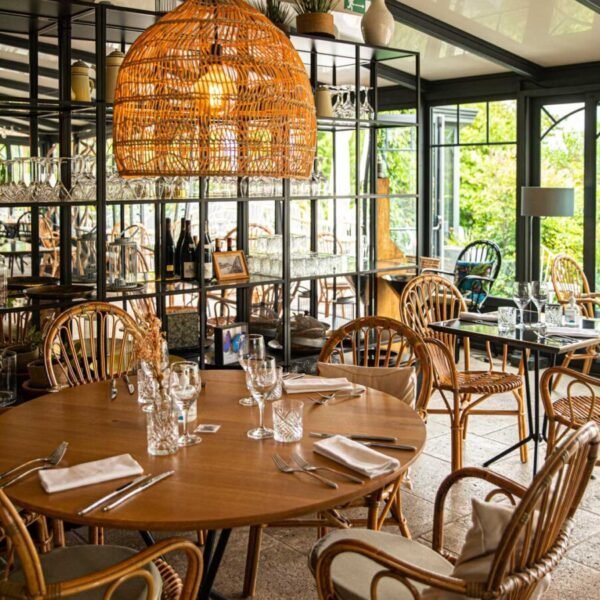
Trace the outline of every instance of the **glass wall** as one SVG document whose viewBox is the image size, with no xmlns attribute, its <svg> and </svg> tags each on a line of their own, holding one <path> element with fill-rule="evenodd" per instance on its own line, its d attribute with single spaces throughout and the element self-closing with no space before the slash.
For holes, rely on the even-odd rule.
<svg viewBox="0 0 600 600">
<path fill-rule="evenodd" d="M 433 107 L 431 114 L 432 229 L 433 255 L 442 258 L 442 269 L 451 271 L 461 250 L 469 243 L 476 240 L 490 240 L 498 245 L 502 254 L 501 272 L 493 288 L 493 295 L 509 296 L 515 272 L 516 164 L 516 100 L 508 100 Z"/>
<path fill-rule="evenodd" d="M 541 146 L 540 150 L 541 162 L 540 185 L 547 187 L 560 187 L 575 188 L 575 214 L 573 218 L 542 218 L 541 223 L 541 248 L 540 255 L 542 279 L 549 280 L 549 274 L 553 258 L 560 253 L 566 253 L 576 259 L 579 264 L 583 264 L 583 213 L 584 165 L 584 140 L 585 116 L 583 103 L 565 103 L 561 104 L 545 104 L 541 110 Z"/>
</svg>

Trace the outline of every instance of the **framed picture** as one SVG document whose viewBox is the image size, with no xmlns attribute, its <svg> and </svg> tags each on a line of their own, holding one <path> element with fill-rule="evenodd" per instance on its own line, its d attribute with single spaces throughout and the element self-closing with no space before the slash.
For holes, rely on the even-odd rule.
<svg viewBox="0 0 600 600">
<path fill-rule="evenodd" d="M 214 252 L 213 257 L 214 268 L 217 281 L 228 281 L 242 279 L 247 279 L 249 275 L 245 254 L 241 249 L 236 251 L 220 252 Z"/>
<path fill-rule="evenodd" d="M 248 330 L 247 323 L 238 322 L 233 324 L 214 327 L 214 342 L 215 348 L 214 357 L 216 366 L 226 366 L 238 363 L 238 351 L 242 335 L 247 334 Z"/>
</svg>

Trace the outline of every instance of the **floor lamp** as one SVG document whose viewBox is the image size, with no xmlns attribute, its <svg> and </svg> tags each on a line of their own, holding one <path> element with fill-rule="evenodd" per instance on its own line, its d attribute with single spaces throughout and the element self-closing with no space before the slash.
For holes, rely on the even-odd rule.
<svg viewBox="0 0 600 600">
<path fill-rule="evenodd" d="M 526 259 L 527 271 L 525 280 L 531 280 L 533 277 L 533 251 L 532 242 L 533 222 L 535 217 L 572 217 L 574 214 L 574 188 L 545 187 L 521 187 L 521 215 L 528 218 L 528 226 L 529 238 L 526 248 Z"/>
</svg>

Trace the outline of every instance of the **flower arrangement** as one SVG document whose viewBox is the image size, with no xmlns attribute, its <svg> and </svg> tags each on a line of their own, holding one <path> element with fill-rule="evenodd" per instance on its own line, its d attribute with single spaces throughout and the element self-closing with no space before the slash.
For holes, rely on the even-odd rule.
<svg viewBox="0 0 600 600">
<path fill-rule="evenodd" d="M 144 362 L 146 367 L 150 372 L 152 376 L 158 383 L 162 389 L 164 382 L 165 359 L 164 358 L 164 339 L 161 320 L 158 317 L 148 314 L 140 326 L 141 334 L 135 341 L 135 348 L 136 354 L 139 360 Z"/>
</svg>

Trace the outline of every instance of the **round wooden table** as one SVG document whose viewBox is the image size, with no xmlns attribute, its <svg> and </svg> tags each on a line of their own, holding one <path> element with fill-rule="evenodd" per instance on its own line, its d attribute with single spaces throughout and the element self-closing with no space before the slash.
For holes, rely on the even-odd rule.
<svg viewBox="0 0 600 600">
<path fill-rule="evenodd" d="M 153 457 L 146 453 L 145 417 L 134 396 L 129 395 L 122 380 L 118 382 L 118 398 L 110 402 L 110 382 L 101 382 L 46 395 L 11 409 L 0 417 L 0 472 L 33 457 L 46 456 L 64 439 L 70 446 L 60 466 L 67 466 L 129 452 L 149 474 L 175 469 L 174 475 L 110 512 L 94 511 L 84 517 L 76 516 L 78 510 L 117 487 L 122 481 L 114 481 L 50 495 L 44 492 L 36 475 L 5 489 L 9 497 L 22 507 L 70 522 L 123 529 L 185 531 L 203 529 L 228 531 L 235 527 L 279 521 L 333 507 L 375 491 L 396 479 L 422 452 L 426 437 L 425 427 L 417 413 L 394 397 L 370 389 L 360 397 L 320 406 L 305 402 L 303 439 L 299 443 L 281 444 L 271 440 L 256 441 L 248 438 L 245 433 L 258 422 L 258 409 L 239 406 L 238 399 L 247 394 L 242 371 L 204 371 L 205 386 L 198 400 L 198 423 L 215 423 L 223 425 L 216 434 L 201 434 L 202 442 L 168 457 Z M 339 479 L 339 489 L 333 490 L 302 474 L 289 475 L 279 472 L 272 461 L 273 452 L 279 452 L 287 461 L 293 450 L 299 450 L 311 461 L 331 466 L 336 464 L 313 453 L 314 438 L 308 436 L 309 431 L 395 435 L 399 442 L 417 447 L 415 452 L 381 450 L 399 459 L 401 466 L 394 472 L 366 481 L 362 486 Z M 266 406 L 266 423 L 270 424 L 270 405 Z"/>
</svg>

